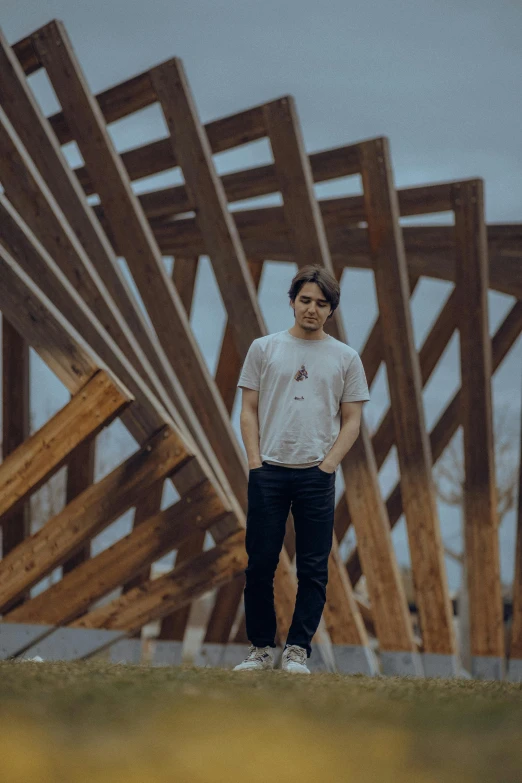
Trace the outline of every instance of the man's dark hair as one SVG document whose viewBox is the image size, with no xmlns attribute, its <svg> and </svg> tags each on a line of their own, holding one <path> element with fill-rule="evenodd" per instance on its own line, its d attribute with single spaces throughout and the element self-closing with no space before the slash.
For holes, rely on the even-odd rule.
<svg viewBox="0 0 522 783">
<path fill-rule="evenodd" d="M 304 284 L 309 283 L 316 283 L 321 290 L 325 298 L 331 306 L 331 312 L 327 318 L 332 317 L 339 304 L 340 298 L 340 287 L 335 277 L 322 267 L 315 265 L 308 265 L 300 269 L 293 279 L 288 293 L 291 303 L 295 300 Z"/>
</svg>

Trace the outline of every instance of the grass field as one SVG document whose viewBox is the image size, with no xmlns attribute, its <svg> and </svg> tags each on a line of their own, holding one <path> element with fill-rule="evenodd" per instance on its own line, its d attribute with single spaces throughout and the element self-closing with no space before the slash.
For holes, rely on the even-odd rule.
<svg viewBox="0 0 522 783">
<path fill-rule="evenodd" d="M 0 783 L 154 783 L 243 783 L 302 783 L 340 781 L 392 783 L 522 783 L 522 684 L 457 680 L 351 677 L 319 673 L 306 678 L 277 671 L 257 674 L 186 668 L 154 668 L 92 663 L 57 663 L 0 662 Z"/>
</svg>

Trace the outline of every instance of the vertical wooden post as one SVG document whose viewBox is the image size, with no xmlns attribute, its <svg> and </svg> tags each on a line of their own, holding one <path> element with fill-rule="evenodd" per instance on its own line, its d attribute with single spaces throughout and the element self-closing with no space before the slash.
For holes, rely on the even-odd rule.
<svg viewBox="0 0 522 783">
<path fill-rule="evenodd" d="M 27 439 L 30 433 L 30 390 L 29 367 L 29 347 L 26 341 L 4 316 L 2 322 L 2 454 L 3 460 Z M 30 534 L 30 505 L 28 499 L 20 508 L 6 513 L 0 521 L 2 528 L 2 558 L 10 552 Z M 11 608 L 15 608 L 29 596 L 28 592 L 21 600 L 16 602 Z"/>
<path fill-rule="evenodd" d="M 498 520 L 493 438 L 491 391 L 491 344 L 489 336 L 487 295 L 488 287 L 488 267 L 482 181 L 456 183 L 453 187 L 453 200 L 455 215 L 456 267 L 456 286 L 459 305 L 458 314 L 462 382 L 460 410 L 464 439 L 465 475 L 464 500 L 465 542 L 468 570 L 472 674 L 480 678 L 502 679 L 504 670 L 504 638 L 498 538 Z"/>
<path fill-rule="evenodd" d="M 508 674 L 509 680 L 522 682 L 522 427 L 521 425 L 520 442 L 519 473 L 517 524 L 515 559 L 515 569 L 512 594 L 513 608 L 513 617 L 510 650 L 510 660 Z"/>
<path fill-rule="evenodd" d="M 442 542 L 432 475 L 431 453 L 425 423 L 422 396 L 422 385 L 418 356 L 415 348 L 409 303 L 410 293 L 406 261 L 400 227 L 397 197 L 394 187 L 387 138 L 359 144 L 360 160 L 369 240 L 374 269 L 376 290 L 382 327 L 384 352 L 391 403 L 394 416 L 395 434 L 401 477 L 401 490 L 404 504 L 423 640 L 425 673 L 451 676 L 457 673 L 456 648 Z"/>
<path fill-rule="evenodd" d="M 66 501 L 66 506 L 94 482 L 96 440 L 93 439 L 82 443 L 72 453 L 67 466 Z M 62 567 L 62 571 L 64 575 L 68 573 L 82 563 L 89 559 L 91 554 L 91 545 L 88 541 L 83 548 L 65 562 Z"/>
</svg>

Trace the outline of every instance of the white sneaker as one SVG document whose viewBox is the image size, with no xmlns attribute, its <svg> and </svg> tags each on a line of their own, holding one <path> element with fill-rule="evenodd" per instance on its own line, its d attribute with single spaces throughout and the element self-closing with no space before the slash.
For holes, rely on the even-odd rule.
<svg viewBox="0 0 522 783">
<path fill-rule="evenodd" d="M 233 671 L 262 670 L 273 669 L 273 652 L 271 647 L 258 647 L 251 645 L 247 656 L 243 662 L 234 667 Z"/>
<path fill-rule="evenodd" d="M 306 665 L 307 655 L 306 649 L 296 645 L 289 645 L 284 650 L 282 658 L 282 670 L 293 673 L 310 674 L 310 671 Z"/>
</svg>

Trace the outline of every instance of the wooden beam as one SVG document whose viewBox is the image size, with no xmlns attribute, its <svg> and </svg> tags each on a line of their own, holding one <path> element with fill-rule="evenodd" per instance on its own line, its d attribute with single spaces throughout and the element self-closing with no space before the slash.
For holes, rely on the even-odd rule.
<svg viewBox="0 0 522 783">
<path fill-rule="evenodd" d="M 225 404 L 228 414 L 231 415 L 237 391 L 237 385 L 241 369 L 242 361 L 241 356 L 236 346 L 233 330 L 227 320 L 225 328 L 215 376 L 217 386 Z M 249 259 L 248 263 L 256 293 L 259 289 L 264 262 Z"/>
<path fill-rule="evenodd" d="M 492 370 L 496 371 L 522 331 L 522 301 L 517 301 L 513 306 L 496 332 L 492 340 Z M 432 456 L 434 464 L 438 460 L 460 425 L 460 390 L 458 390 L 437 421 L 430 434 L 430 441 Z M 398 522 L 403 512 L 403 507 L 400 487 L 398 483 L 388 497 L 386 503 L 391 529 Z M 357 547 L 351 553 L 347 560 L 347 568 L 351 583 L 355 587 L 362 574 L 361 564 Z"/>
<path fill-rule="evenodd" d="M 193 304 L 197 274 L 199 263 L 199 257 L 188 259 L 177 257 L 174 261 L 174 265 L 172 273 L 172 280 L 183 304 L 188 318 L 190 318 Z M 190 603 L 172 614 L 162 617 L 158 638 L 162 640 L 183 641 L 191 609 Z M 202 551 L 205 539 L 205 532 L 198 530 L 182 543 L 176 554 L 175 563 L 177 567 L 188 559 L 197 555 Z"/>
<path fill-rule="evenodd" d="M 139 444 L 143 443 L 166 423 L 174 428 L 178 422 L 170 417 L 110 337 L 103 329 L 76 292 L 3 197 L 0 195 L 0 233 L 4 232 L 26 269 L 40 281 L 49 297 L 60 306 L 61 311 L 68 317 L 95 350 L 101 354 L 111 368 L 123 381 L 135 397 L 135 403 L 122 415 L 122 421 Z M 22 272 L 11 258 L 12 276 L 6 280 L 6 285 L 18 285 L 16 302 L 12 303 L 6 296 L 6 304 L 20 321 L 20 329 L 33 347 L 41 346 L 43 350 L 42 357 L 60 377 L 61 366 L 55 367 L 59 352 L 56 348 L 62 340 L 66 347 L 65 360 L 65 372 L 69 367 L 70 358 L 66 351 L 71 351 L 74 370 L 73 381 L 77 380 L 78 370 L 81 366 L 77 345 L 87 348 L 79 337 L 49 303 L 45 304 L 35 286 L 31 286 L 29 295 L 34 297 L 36 307 L 43 309 L 39 321 L 26 305 L 28 294 L 24 283 L 19 277 Z M 217 491 L 226 494 L 238 517 L 238 525 L 244 525 L 244 516 L 236 500 L 223 480 L 216 482 L 215 475 L 187 432 L 181 430 L 180 434 L 191 453 L 197 456 L 194 467 L 200 478 L 213 476 Z M 98 357 L 91 361 L 92 351 L 86 351 L 86 358 L 93 373 L 102 362 Z M 49 318 L 58 335 L 56 339 L 47 334 L 47 322 Z M 176 479 L 176 489 L 183 495 L 187 488 Z M 76 386 L 70 387 L 70 380 L 67 375 L 62 379 L 71 392 Z M 211 533 L 219 536 L 222 522 Z M 16 306 L 20 302 L 21 312 Z"/>
<path fill-rule="evenodd" d="M 97 310 L 100 318 L 137 369 L 160 397 L 169 393 L 180 408 L 174 375 L 154 333 L 149 327 L 140 307 L 130 291 L 109 240 L 96 219 L 76 178 L 68 166 L 55 135 L 38 105 L 13 52 L 0 32 L 0 102 L 22 143 L 62 211 L 68 223 L 80 241 L 86 255 L 106 287 L 109 294 L 123 316 L 123 323 L 112 319 L 104 320 L 104 311 Z M 69 279 L 73 284 L 87 273 L 81 266 L 67 267 Z M 156 376 L 149 373 L 149 361 L 162 385 L 156 385 Z M 142 355 L 137 355 L 133 347 L 136 340 L 142 350 Z M 85 299 L 88 305 L 96 307 L 96 300 Z M 45 244 L 51 252 L 56 251 L 56 245 Z"/>
<path fill-rule="evenodd" d="M 29 347 L 26 341 L 4 316 L 2 320 L 2 457 L 4 461 L 29 438 L 30 430 Z M 0 525 L 2 529 L 2 556 L 4 557 L 10 552 L 30 534 L 30 504 L 27 502 L 0 519 Z"/>
<path fill-rule="evenodd" d="M 73 450 L 67 462 L 66 496 L 65 505 L 67 505 L 86 489 L 94 483 L 95 469 L 96 439 L 83 441 Z M 64 562 L 62 566 L 62 574 L 65 575 L 90 558 L 91 550 L 91 542 L 89 541 L 76 554 Z"/>
<path fill-rule="evenodd" d="M 149 443 L 135 453 L 106 477 L 86 490 L 35 534 L 22 543 L 9 555 L 0 562 L 0 607 L 16 598 L 62 563 L 84 545 L 85 541 L 91 538 L 135 504 L 145 489 L 152 483 L 173 474 L 189 459 L 193 459 L 183 447 L 177 434 L 166 427 L 151 439 Z"/>
<path fill-rule="evenodd" d="M 341 558 L 339 553 L 337 541 L 334 535 L 328 566 L 329 575 L 327 589 L 327 598 L 324 609 L 323 615 L 328 633 L 333 644 L 351 645 L 368 645 L 368 635 L 357 604 Z"/>
<path fill-rule="evenodd" d="M 133 521 L 133 531 L 146 522 L 152 517 L 160 512 L 163 491 L 164 481 L 160 481 L 152 485 L 144 492 L 135 509 Z M 123 585 L 122 592 L 127 592 L 137 586 L 147 581 L 151 576 L 151 570 L 149 566 L 138 573 L 132 573 L 130 580 Z"/>
<path fill-rule="evenodd" d="M 369 387 L 371 389 L 383 358 L 382 333 L 381 316 L 377 316 L 360 354 Z M 352 522 L 345 494 L 337 502 L 335 514 L 335 530 L 340 543 L 343 539 Z M 419 282 L 419 277 L 410 275 L 410 292 L 412 297 Z M 392 433 L 391 437 L 393 446 L 393 420 L 388 421 L 388 413 L 385 417 L 387 427 L 391 424 Z M 375 449 L 379 442 L 372 436 L 372 445 L 375 455 Z M 376 454 L 377 470 L 382 464 Z"/>
<path fill-rule="evenodd" d="M 196 281 L 199 264 L 199 257 L 185 258 L 177 256 L 174 260 L 174 264 L 172 274 L 172 280 L 189 319 L 191 315 Z"/>
<path fill-rule="evenodd" d="M 29 288 L 34 299 L 34 305 L 42 310 L 40 317 L 41 331 L 34 329 L 32 318 L 24 317 L 24 311 L 17 312 L 14 303 L 11 309 L 15 311 L 30 345 L 41 354 L 43 359 L 72 393 L 82 387 L 74 373 L 72 378 L 62 375 L 63 370 L 69 372 L 76 363 L 68 361 L 63 369 L 58 363 L 53 340 L 49 343 L 47 319 L 58 333 L 58 339 L 63 340 L 66 359 L 69 341 L 81 344 L 84 356 L 90 367 L 88 378 L 104 362 L 131 391 L 135 398 L 135 403 L 123 417 L 131 428 L 131 434 L 139 441 L 148 437 L 165 423 L 166 412 L 155 399 L 148 387 L 132 367 L 126 357 L 99 323 L 80 296 L 6 199 L 0 194 L 0 253 L 3 246 L 15 255 L 18 263 L 14 261 L 13 256 L 4 251 L 4 263 L 12 266 L 9 285 L 16 287 L 17 300 L 24 306 L 25 286 Z M 102 359 L 93 360 L 87 343 Z M 42 288 L 42 293 L 36 288 L 35 279 Z M 46 350 L 48 342 L 53 350 Z M 10 291 L 6 282 L 6 294 Z M 10 307 L 7 299 L 4 307 Z"/>
<path fill-rule="evenodd" d="M 0 242 L 0 275 L 2 282 L 0 289 L 0 311 L 41 357 L 71 393 L 77 392 L 94 374 L 98 368 L 87 346 L 78 333 L 74 332 L 58 310 L 45 298 L 27 275 L 20 268 Z"/>
<path fill-rule="evenodd" d="M 229 639 L 231 630 L 235 620 L 240 603 L 243 597 L 244 586 L 245 584 L 244 574 L 240 573 L 231 581 L 227 584 L 221 587 L 217 593 L 214 605 L 208 621 L 204 639 L 204 643 L 209 643 L 226 644 Z"/>
<path fill-rule="evenodd" d="M 160 619 L 185 605 L 206 592 L 227 582 L 246 567 L 246 554 L 244 544 L 244 531 L 239 531 L 221 544 L 193 558 L 164 576 L 150 581 L 144 586 L 135 589 L 104 606 L 95 609 L 71 624 L 72 627 L 95 628 L 109 628 L 131 633 L 149 622 Z"/>
<path fill-rule="evenodd" d="M 491 343 L 489 335 L 487 293 L 488 289 L 488 266 L 484 215 L 483 184 L 478 180 L 474 182 L 455 185 L 453 191 L 457 261 L 456 293 L 458 301 L 458 324 L 460 336 L 460 358 L 462 383 L 460 393 L 460 417 L 463 429 L 465 474 L 464 497 L 465 545 L 470 608 L 471 656 L 493 656 L 503 663 L 504 651 L 503 608 L 501 589 L 496 478 L 495 473 L 491 393 Z"/>
<path fill-rule="evenodd" d="M 306 155 L 302 134 L 294 101 L 290 96 L 265 105 L 264 110 L 268 136 L 271 144 L 278 185 L 283 198 L 283 212 L 288 233 L 300 267 L 309 264 L 318 264 L 334 274 L 321 215 L 315 197 L 310 162 Z M 337 543 L 334 539 L 329 560 L 329 579 L 325 609 L 326 626 L 334 643 L 344 643 L 344 639 L 358 640 L 346 643 L 367 644 L 366 632 L 353 597 L 350 583 L 346 578 L 343 565 L 338 556 Z M 338 310 L 330 323 L 330 330 L 338 339 L 347 342 Z"/>
<path fill-rule="evenodd" d="M 425 387 L 437 365 L 457 326 L 458 310 L 457 294 L 455 290 L 450 294 L 435 323 L 426 338 L 419 352 L 419 361 L 422 387 Z M 372 439 L 378 470 L 381 468 L 394 443 L 394 427 L 392 409 L 388 407 Z"/>
<path fill-rule="evenodd" d="M 509 647 L 509 655 L 511 660 L 518 660 L 522 659 L 522 426 L 520 431 L 519 474 L 517 516 L 517 526 L 515 552 L 515 566 L 512 592 L 513 610 L 513 617 L 510 642 Z"/>
<path fill-rule="evenodd" d="M 8 455 L 0 466 L 0 516 L 21 503 L 65 463 L 69 454 L 82 442 L 93 437 L 112 421 L 132 399 L 114 381 L 106 372 L 100 371 L 93 376 L 82 390 L 72 397 L 71 401 L 48 421 L 42 428 L 24 441 L 15 451 Z"/>
<path fill-rule="evenodd" d="M 60 101 L 64 113 L 93 179 L 115 236 L 132 273 L 161 343 L 169 360 L 192 403 L 195 412 L 223 468 L 235 494 L 244 506 L 246 502 L 246 470 L 245 461 L 218 392 L 193 335 L 181 302 L 165 269 L 162 258 L 105 126 L 99 107 L 90 92 L 62 25 L 54 22 L 34 34 L 34 44 L 45 67 Z"/>
<path fill-rule="evenodd" d="M 183 641 L 192 605 L 188 604 L 172 613 L 162 618 L 158 638 L 162 640 Z M 176 555 L 175 567 L 178 568 L 184 563 L 199 554 L 203 549 L 206 533 L 199 530 L 190 535 L 178 548 Z"/>
<path fill-rule="evenodd" d="M 403 233 L 410 274 L 455 282 L 455 250 L 452 226 L 447 226 L 404 227 Z M 268 207 L 255 210 L 238 210 L 232 213 L 247 256 L 268 258 L 272 261 L 295 262 L 296 258 L 285 230 L 281 207 Z M 522 224 L 508 225 L 493 225 L 488 228 L 488 241 L 490 257 L 490 288 L 522 299 L 522 286 L 520 274 L 522 263 Z M 366 230 L 347 223 L 348 217 L 339 210 L 331 215 L 326 214 L 324 200 L 320 205 L 333 263 L 336 268 L 353 267 L 371 269 L 372 265 Z M 183 218 L 168 222 L 150 222 L 160 249 L 166 255 L 196 255 L 204 252 L 204 247 L 193 218 Z"/>
<path fill-rule="evenodd" d="M 262 106 L 258 106 L 221 119 L 215 120 L 204 126 L 213 154 L 255 141 L 265 136 L 265 130 Z M 150 176 L 178 166 L 178 161 L 169 138 L 163 138 L 121 153 L 122 162 L 131 181 Z M 74 169 L 83 190 L 89 195 L 97 191 L 85 166 Z M 57 120 L 50 118 L 51 125 L 58 130 Z M 57 131 L 58 138 L 62 144 L 64 136 L 63 132 Z M 109 121 L 105 114 L 105 121 Z M 170 192 L 166 197 L 170 199 Z"/>
<path fill-rule="evenodd" d="M 409 300 L 410 295 L 407 266 L 400 230 L 398 205 L 393 183 L 387 140 L 381 139 L 374 142 L 363 142 L 360 146 L 360 156 L 369 240 L 374 266 L 376 291 L 382 325 L 383 343 L 401 478 L 401 488 L 408 530 L 410 551 L 425 652 L 454 655 L 456 647 L 437 508 L 433 482 L 430 446 L 425 426 L 419 361 L 414 343 Z"/>
<path fill-rule="evenodd" d="M 151 70 L 151 78 L 160 102 L 170 134 L 175 154 L 181 166 L 191 209 L 196 209 L 196 222 L 203 239 L 229 319 L 240 355 L 244 358 L 253 340 L 267 332 L 235 224 L 229 212 L 225 193 L 220 179 L 215 171 L 210 144 L 198 117 L 195 105 L 181 61 L 175 58 Z"/>
<path fill-rule="evenodd" d="M 207 527 L 228 512 L 217 497 L 209 481 L 195 486 L 192 491 L 164 511 L 156 513 L 144 521 L 129 534 L 77 568 L 58 582 L 9 615 L 8 622 L 39 623 L 64 626 L 85 612 L 95 602 L 123 583 L 129 584 L 129 577 L 145 570 L 150 571 L 150 564 L 181 544 L 199 527 Z"/>
</svg>

